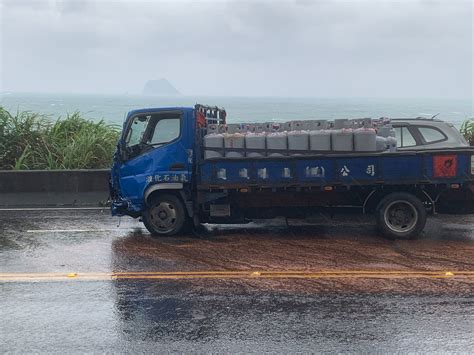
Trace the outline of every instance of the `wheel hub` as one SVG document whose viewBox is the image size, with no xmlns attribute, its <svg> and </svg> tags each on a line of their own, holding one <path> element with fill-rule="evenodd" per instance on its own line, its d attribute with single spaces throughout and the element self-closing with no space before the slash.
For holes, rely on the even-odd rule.
<svg viewBox="0 0 474 355">
<path fill-rule="evenodd" d="M 167 232 L 172 230 L 175 226 L 177 220 L 176 215 L 176 211 L 173 205 L 170 203 L 161 202 L 151 208 L 150 213 L 150 220 L 157 229 L 163 232 Z"/>
<path fill-rule="evenodd" d="M 167 217 L 168 216 L 166 212 L 164 211 L 160 211 L 158 214 L 160 219 L 163 220 L 165 220 Z"/>
<path fill-rule="evenodd" d="M 394 231 L 399 233 L 408 232 L 414 228 L 417 222 L 418 216 L 416 209 L 412 204 L 407 201 L 394 201 L 387 207 L 384 216 L 387 226 Z"/>
</svg>

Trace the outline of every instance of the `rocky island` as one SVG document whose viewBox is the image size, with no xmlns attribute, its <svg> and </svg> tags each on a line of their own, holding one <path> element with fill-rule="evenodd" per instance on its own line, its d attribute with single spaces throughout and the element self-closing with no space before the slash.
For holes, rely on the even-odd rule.
<svg viewBox="0 0 474 355">
<path fill-rule="evenodd" d="M 182 94 L 167 80 L 162 78 L 157 80 L 150 80 L 145 83 L 142 93 L 145 95 L 162 96 L 178 96 Z"/>
</svg>

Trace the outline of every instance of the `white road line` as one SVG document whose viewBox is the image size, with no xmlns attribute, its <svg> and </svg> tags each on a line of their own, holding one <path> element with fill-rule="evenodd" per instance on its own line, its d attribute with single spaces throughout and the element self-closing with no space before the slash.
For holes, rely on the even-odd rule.
<svg viewBox="0 0 474 355">
<path fill-rule="evenodd" d="M 123 231 L 127 231 L 132 230 L 129 228 L 118 228 L 114 229 L 51 229 L 31 230 L 26 230 L 27 233 L 64 233 L 71 232 L 75 233 L 96 232 L 100 232 Z"/>
<path fill-rule="evenodd" d="M 39 207 L 37 208 L 0 208 L 0 211 L 46 211 L 65 210 L 107 210 L 110 208 L 108 207 L 48 207 Z"/>
</svg>

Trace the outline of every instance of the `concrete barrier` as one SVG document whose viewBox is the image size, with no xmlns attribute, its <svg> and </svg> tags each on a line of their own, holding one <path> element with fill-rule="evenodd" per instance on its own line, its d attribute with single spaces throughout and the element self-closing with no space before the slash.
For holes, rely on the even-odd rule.
<svg viewBox="0 0 474 355">
<path fill-rule="evenodd" d="M 102 205 L 106 202 L 108 195 L 108 169 L 93 169 L 89 170 L 38 170 L 16 171 L 0 171 L 0 207 L 6 207 L 35 206 L 97 206 Z"/>
</svg>

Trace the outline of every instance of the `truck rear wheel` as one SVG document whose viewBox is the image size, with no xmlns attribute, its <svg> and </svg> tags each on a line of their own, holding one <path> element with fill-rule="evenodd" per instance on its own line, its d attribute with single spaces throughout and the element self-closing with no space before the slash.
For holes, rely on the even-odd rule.
<svg viewBox="0 0 474 355">
<path fill-rule="evenodd" d="M 426 224 L 427 214 L 424 206 L 420 199 L 413 195 L 408 193 L 391 193 L 381 200 L 376 210 L 378 228 L 383 235 L 392 239 L 415 239 L 421 232 Z"/>
<path fill-rule="evenodd" d="M 187 217 L 184 205 L 178 197 L 168 194 L 160 195 L 152 199 L 143 215 L 143 222 L 148 231 L 154 236 L 172 236 L 183 232 L 187 224 Z"/>
</svg>

